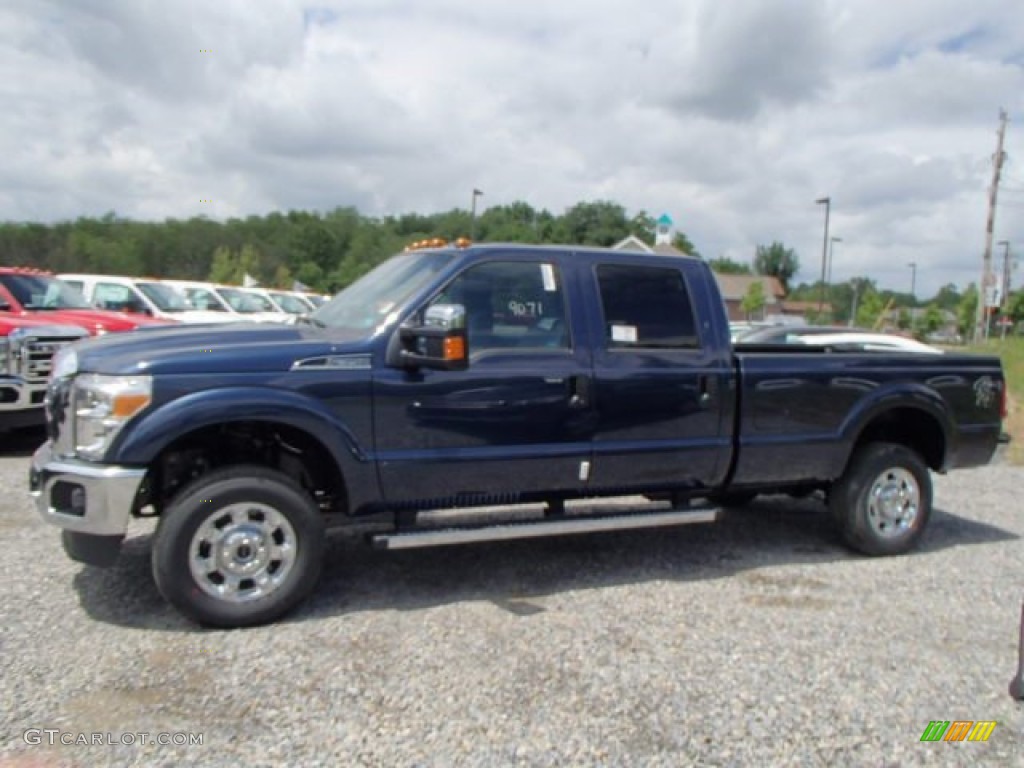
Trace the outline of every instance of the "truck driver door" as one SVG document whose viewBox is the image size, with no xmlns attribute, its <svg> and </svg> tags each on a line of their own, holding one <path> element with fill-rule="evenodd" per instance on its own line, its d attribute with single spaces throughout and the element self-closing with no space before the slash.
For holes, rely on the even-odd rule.
<svg viewBox="0 0 1024 768">
<path fill-rule="evenodd" d="M 585 487 L 591 454 L 592 416 L 590 358 L 572 321 L 572 295 L 559 254 L 522 256 L 496 254 L 492 259 L 470 265 L 424 305 L 459 304 L 465 308 L 470 365 L 463 371 L 382 369 L 375 373 L 374 416 L 377 461 L 385 499 L 391 505 L 429 505 L 516 502 L 540 492 L 573 492 Z"/>
</svg>

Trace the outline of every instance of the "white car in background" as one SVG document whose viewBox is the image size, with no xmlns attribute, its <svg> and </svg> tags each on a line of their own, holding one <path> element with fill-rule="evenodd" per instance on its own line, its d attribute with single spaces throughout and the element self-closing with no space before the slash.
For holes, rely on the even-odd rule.
<svg viewBox="0 0 1024 768">
<path fill-rule="evenodd" d="M 109 275 L 64 273 L 57 275 L 59 279 L 77 289 L 90 304 L 99 308 L 124 312 L 143 314 L 153 317 L 188 324 L 217 323 L 231 320 L 221 313 L 204 311 L 194 308 L 178 293 L 158 280 Z"/>
<path fill-rule="evenodd" d="M 255 289 L 270 300 L 282 311 L 290 315 L 301 315 L 310 313 L 315 309 L 314 305 L 303 295 L 295 292 L 271 289 Z"/>
<path fill-rule="evenodd" d="M 905 352 L 938 355 L 944 354 L 942 350 L 906 337 L 882 333 L 854 332 L 821 333 L 813 334 L 800 334 L 798 328 L 786 336 L 788 343 L 799 343 L 818 346 L 824 346 L 871 351 Z"/>
<path fill-rule="evenodd" d="M 242 322 L 284 322 L 286 315 L 275 311 L 267 312 L 262 309 L 262 302 L 245 296 L 235 297 L 233 301 L 223 294 L 223 290 L 240 291 L 244 289 L 198 281 L 176 280 L 163 280 L 162 282 L 168 285 L 185 297 L 192 306 L 211 312 L 220 313 L 227 321 Z"/>
<path fill-rule="evenodd" d="M 265 293 L 262 289 L 220 285 L 215 285 L 214 289 L 236 312 L 252 317 L 261 322 L 272 322 L 283 323 L 290 322 L 292 318 L 290 314 L 281 310 Z"/>
</svg>

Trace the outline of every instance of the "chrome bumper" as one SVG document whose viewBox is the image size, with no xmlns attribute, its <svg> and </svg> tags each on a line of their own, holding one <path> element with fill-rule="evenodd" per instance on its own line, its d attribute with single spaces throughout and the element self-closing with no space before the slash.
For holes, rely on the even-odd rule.
<svg viewBox="0 0 1024 768">
<path fill-rule="evenodd" d="M 19 376 L 0 375 L 0 414 L 35 409 L 42 410 L 46 387 L 46 381 L 32 382 L 26 380 Z"/>
<path fill-rule="evenodd" d="M 66 530 L 102 536 L 123 535 L 130 519 L 133 501 L 146 473 L 145 469 L 93 464 L 72 459 L 60 459 L 53 456 L 51 442 L 46 442 L 33 455 L 29 475 L 29 488 L 39 513 L 45 521 Z"/>
</svg>

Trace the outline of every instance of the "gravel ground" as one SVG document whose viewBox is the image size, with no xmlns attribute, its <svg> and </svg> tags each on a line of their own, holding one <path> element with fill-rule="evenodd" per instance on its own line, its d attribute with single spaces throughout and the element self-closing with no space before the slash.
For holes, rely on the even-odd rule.
<svg viewBox="0 0 1024 768">
<path fill-rule="evenodd" d="M 936 478 L 936 511 L 920 550 L 903 558 L 873 559 L 852 555 L 836 543 L 816 500 L 764 499 L 711 525 L 388 553 L 370 551 L 352 538 L 336 537 L 319 591 L 294 617 L 271 627 L 225 632 L 197 629 L 161 602 L 149 574 L 149 528 L 140 525 L 116 569 L 91 569 L 65 558 L 57 531 L 35 518 L 24 481 L 31 442 L 17 446 L 5 435 L 0 460 L 0 702 L 0 766 L 211 765 L 561 766 L 566 765 L 1024 765 L 1023 706 L 1010 700 L 1006 687 L 1016 668 L 1022 584 L 1022 469 L 996 466 Z M 997 720 L 988 743 L 920 743 L 929 720 Z M 103 745 L 26 745 L 23 733 L 31 728 L 103 735 Z M 130 745 L 105 743 L 159 732 L 202 734 L 202 746 Z"/>
</svg>

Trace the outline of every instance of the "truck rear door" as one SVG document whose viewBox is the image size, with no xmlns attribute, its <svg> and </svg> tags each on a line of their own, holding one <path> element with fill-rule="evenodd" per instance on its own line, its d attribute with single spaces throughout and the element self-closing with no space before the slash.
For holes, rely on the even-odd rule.
<svg viewBox="0 0 1024 768">
<path fill-rule="evenodd" d="M 594 299 L 588 301 L 593 342 L 596 421 L 591 489 L 628 491 L 666 486 L 712 487 L 720 483 L 727 471 L 731 454 L 735 391 L 730 348 L 721 338 L 727 321 L 718 292 L 707 282 L 713 279 L 701 263 L 690 260 L 649 259 L 629 262 L 599 256 L 591 258 L 589 282 Z"/>
</svg>

